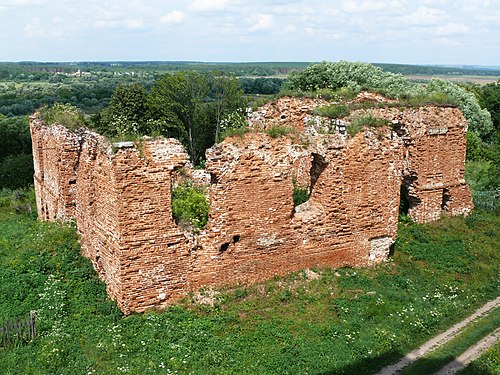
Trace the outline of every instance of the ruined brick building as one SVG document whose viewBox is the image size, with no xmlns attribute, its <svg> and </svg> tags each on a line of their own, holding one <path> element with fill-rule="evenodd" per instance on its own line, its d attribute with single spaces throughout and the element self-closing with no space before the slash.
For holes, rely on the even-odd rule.
<svg viewBox="0 0 500 375">
<path fill-rule="evenodd" d="M 310 110 L 326 103 L 319 99 L 282 98 L 260 108 L 249 117 L 252 130 L 241 137 L 230 137 L 208 150 L 205 174 L 210 204 L 209 219 L 205 229 L 197 233 L 178 226 L 172 217 L 171 190 L 180 169 L 189 173 L 190 164 L 184 148 L 176 139 L 148 139 L 111 145 L 106 138 L 85 129 L 73 132 L 60 125 L 45 124 L 38 113 L 31 117 L 36 194 L 39 218 L 43 220 L 75 220 L 80 237 L 83 255 L 89 258 L 102 279 L 106 282 L 108 294 L 125 313 L 166 305 L 201 287 L 261 281 L 272 276 L 315 266 L 362 266 L 385 260 L 396 237 L 401 193 L 409 203 L 408 215 L 418 222 L 437 220 L 443 213 L 449 215 L 468 214 L 473 208 L 469 191 L 464 179 L 466 121 L 458 108 L 429 106 L 406 108 L 390 106 L 356 110 L 341 121 L 312 116 Z M 367 128 L 352 137 L 345 132 L 350 120 L 366 111 L 389 122 L 390 126 Z M 309 188 L 310 198 L 295 208 L 293 198 L 294 183 Z M 275 126 L 296 129 L 290 135 L 272 137 L 263 130 Z M 382 100 L 375 95 L 363 94 L 357 100 Z"/>
</svg>

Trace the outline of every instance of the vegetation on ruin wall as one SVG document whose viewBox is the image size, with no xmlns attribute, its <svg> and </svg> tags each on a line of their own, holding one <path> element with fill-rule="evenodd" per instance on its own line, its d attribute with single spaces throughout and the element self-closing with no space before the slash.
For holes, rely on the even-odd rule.
<svg viewBox="0 0 500 375">
<path fill-rule="evenodd" d="M 390 125 L 389 124 L 389 121 L 385 119 L 375 117 L 371 114 L 367 114 L 369 115 L 360 116 L 353 119 L 350 124 L 347 128 L 347 131 L 349 135 L 353 136 L 359 132 L 366 127 L 372 128 L 376 128 Z"/>
<path fill-rule="evenodd" d="M 365 90 L 377 92 L 401 100 L 415 100 L 422 101 L 429 97 L 437 99 L 441 96 L 446 100 L 459 106 L 467 119 L 471 130 L 481 136 L 485 136 L 493 131 L 493 127 L 490 114 L 487 110 L 482 109 L 475 95 L 454 83 L 440 79 L 433 79 L 426 85 L 420 85 L 409 81 L 403 75 L 385 72 L 380 68 L 368 63 L 342 61 L 337 63 L 325 62 L 312 65 L 301 71 L 291 73 L 287 85 L 289 89 L 313 92 L 320 90 L 337 90 L 345 87 L 354 92 Z"/>
<path fill-rule="evenodd" d="M 80 109 L 72 105 L 68 104 L 55 103 L 52 107 L 42 107 L 39 111 L 42 118 L 46 124 L 59 124 L 64 126 L 70 129 L 75 130 L 86 125 L 83 113 Z"/>
<path fill-rule="evenodd" d="M 299 185 L 296 179 L 297 178 L 293 178 L 293 186 L 294 188 L 293 193 L 293 197 L 294 207 L 296 207 L 308 201 L 310 197 L 309 188 L 309 186 L 305 185 L 303 186 Z"/>
<path fill-rule="evenodd" d="M 18 188 L 32 184 L 31 147 L 27 115 L 41 107 L 50 108 L 56 103 L 64 103 L 75 107 L 85 114 L 86 124 L 119 140 L 126 138 L 138 139 L 142 134 L 180 138 L 187 147 L 195 164 L 203 164 L 204 149 L 228 135 L 242 135 L 248 131 L 237 119 L 232 127 L 222 129 L 224 122 L 235 120 L 233 100 L 222 100 L 228 86 L 233 94 L 244 92 L 246 96 L 230 95 L 255 109 L 269 100 L 280 90 L 279 96 L 291 94 L 340 101 L 351 100 L 363 86 L 386 93 L 396 92 L 399 98 L 419 103 L 427 101 L 460 104 L 471 124 L 467 137 L 468 141 L 467 156 L 469 160 L 490 162 L 500 176 L 500 85 L 494 83 L 483 86 L 447 82 L 435 80 L 426 86 L 408 82 L 400 76 L 386 73 L 387 71 L 420 74 L 444 73 L 454 75 L 472 73 L 455 68 L 384 65 L 382 72 L 378 67 L 360 63 L 323 63 L 310 66 L 301 73 L 292 73 L 292 87 L 302 80 L 316 79 L 316 72 L 326 69 L 339 75 L 333 78 L 325 75 L 325 79 L 344 87 L 336 89 L 318 86 L 313 92 L 303 89 L 285 90 L 281 78 L 256 76 L 282 75 L 308 67 L 309 63 L 258 63 L 224 64 L 141 62 L 110 62 L 66 64 L 62 63 L 0 63 L 0 139 L 10 144 L 0 150 L 0 187 Z M 198 108 L 193 112 L 192 107 L 175 105 L 178 98 L 166 97 L 156 109 L 150 109 L 147 100 L 154 86 L 156 92 L 170 80 L 187 84 L 184 78 L 199 75 L 208 77 L 209 94 L 202 98 L 194 98 Z M 487 115 L 483 109 L 487 109 L 491 114 L 494 128 L 492 132 Z M 214 80 L 214 77 L 230 77 L 231 79 Z M 182 113 L 190 113 L 181 122 Z M 82 75 L 71 75 L 79 69 Z M 425 92 L 415 96 L 414 90 Z M 479 101 L 480 107 L 475 104 L 474 97 Z M 189 118 L 196 121 L 189 126 Z M 474 74 L 489 72 L 482 70 Z M 75 122 L 77 128 L 81 119 Z M 12 144 L 22 145 L 13 148 Z"/>
<path fill-rule="evenodd" d="M 409 81 L 404 76 L 384 71 L 378 67 L 370 64 L 357 62 L 341 62 L 337 63 L 324 62 L 312 65 L 301 71 L 292 72 L 287 83 L 287 94 L 310 97 L 320 97 L 333 100 L 340 103 L 317 109 L 316 114 L 334 118 L 343 118 L 353 109 L 366 108 L 373 106 L 417 106 L 430 104 L 435 105 L 454 105 L 460 108 L 468 122 L 469 126 L 467 134 L 467 159 L 471 161 L 486 162 L 491 164 L 491 173 L 500 177 L 500 83 L 494 83 L 483 86 L 468 84 L 458 84 L 440 79 L 433 79 L 424 85 Z M 378 92 L 392 98 L 398 99 L 399 103 L 390 104 L 372 104 L 366 103 L 346 105 L 341 103 L 351 98 L 362 90 Z M 498 189 L 500 185 L 497 177 L 494 189 Z"/>
<path fill-rule="evenodd" d="M 146 374 L 169 373 L 349 373 L 370 374 L 470 313 L 487 300 L 498 296 L 498 277 L 500 217 L 486 211 L 477 211 L 467 218 L 458 217 L 424 225 L 400 224 L 399 235 L 392 260 L 373 268 L 329 270 L 322 269 L 311 272 L 298 272 L 255 285 L 221 289 L 213 307 L 193 304 L 191 296 L 163 312 L 151 312 L 123 317 L 115 304 L 107 299 L 104 285 L 98 278 L 89 261 L 80 256 L 75 227 L 37 221 L 33 206 L 33 191 L 4 191 L 0 195 L 0 320 L 24 315 L 33 309 L 38 312 L 38 337 L 28 344 L 0 351 L 0 374 L 67 373 L 135 373 Z"/>
<path fill-rule="evenodd" d="M 205 188 L 195 186 L 189 182 L 185 182 L 177 186 L 172 189 L 172 214 L 177 224 L 184 227 L 202 229 L 206 226 L 208 220 L 209 206 L 209 202 L 206 193 Z"/>
</svg>

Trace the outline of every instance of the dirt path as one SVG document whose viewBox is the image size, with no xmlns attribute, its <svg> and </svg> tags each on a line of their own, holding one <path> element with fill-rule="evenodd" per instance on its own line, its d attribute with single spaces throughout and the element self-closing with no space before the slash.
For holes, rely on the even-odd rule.
<svg viewBox="0 0 500 375">
<path fill-rule="evenodd" d="M 396 364 L 390 365 L 382 369 L 377 375 L 392 375 L 397 373 L 407 366 L 421 357 L 443 345 L 456 336 L 471 322 L 489 313 L 493 309 L 500 306 L 500 296 L 489 302 L 484 305 L 471 315 L 465 319 L 451 327 L 451 328 L 426 342 L 419 348 L 409 353 L 398 362 Z"/>
<path fill-rule="evenodd" d="M 500 339 L 500 327 L 497 330 L 482 339 L 477 343 L 468 349 L 453 361 L 448 364 L 439 371 L 434 374 L 436 375 L 449 375 L 454 374 L 465 367 L 480 356 Z"/>
</svg>

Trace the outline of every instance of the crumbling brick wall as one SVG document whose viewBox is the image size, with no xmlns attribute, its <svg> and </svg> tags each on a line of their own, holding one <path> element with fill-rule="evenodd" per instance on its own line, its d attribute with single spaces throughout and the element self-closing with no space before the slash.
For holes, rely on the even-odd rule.
<svg viewBox="0 0 500 375">
<path fill-rule="evenodd" d="M 372 108 L 378 117 L 386 118 L 394 126 L 366 130 L 353 137 L 337 132 L 322 134 L 308 129 L 307 112 L 324 101 L 283 98 L 273 105 L 265 107 L 252 118 L 252 128 L 261 130 L 278 125 L 296 128 L 299 134 L 308 134 L 306 138 L 297 135 L 273 137 L 262 131 L 229 138 L 207 151 L 206 173 L 210 176 L 209 192 L 210 208 L 208 224 L 199 234 L 188 231 L 175 224 L 171 209 L 171 189 L 176 170 L 189 167 L 188 157 L 179 142 L 173 139 L 145 140 L 111 145 L 103 137 L 85 130 L 72 132 L 59 125 L 46 126 L 37 114 L 31 118 L 35 171 L 35 185 L 40 219 L 49 220 L 75 218 L 81 239 L 83 254 L 91 259 L 101 278 L 106 281 L 108 292 L 124 312 L 143 311 L 154 306 L 164 306 L 201 287 L 263 280 L 272 276 L 314 266 L 359 266 L 385 260 L 396 237 L 402 183 L 411 203 L 409 214 L 419 222 L 435 220 L 444 212 L 452 215 L 469 213 L 472 207 L 469 191 L 463 180 L 466 124 L 459 110 L 453 108 L 425 107 L 402 110 L 398 108 Z M 294 181 L 308 187 L 310 195 L 306 202 L 294 208 L 293 199 Z"/>
<path fill-rule="evenodd" d="M 404 143 L 404 161 L 403 175 L 404 191 L 410 204 L 408 215 L 416 222 L 423 223 L 437 220 L 443 213 L 453 215 L 468 214 L 473 208 L 470 192 L 464 178 L 465 168 L 467 122 L 458 108 L 448 107 L 425 106 L 418 108 L 409 108 L 403 111 L 398 108 L 371 109 L 375 116 L 387 119 L 398 132 Z"/>
</svg>

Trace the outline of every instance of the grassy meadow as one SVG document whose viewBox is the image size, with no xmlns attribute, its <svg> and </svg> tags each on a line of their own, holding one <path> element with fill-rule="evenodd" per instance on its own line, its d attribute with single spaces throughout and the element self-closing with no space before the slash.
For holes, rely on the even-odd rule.
<svg viewBox="0 0 500 375">
<path fill-rule="evenodd" d="M 437 222 L 424 225 L 402 223 L 392 260 L 373 268 L 302 271 L 252 286 L 231 286 L 218 290 L 214 306 L 195 304 L 193 295 L 166 310 L 123 316 L 112 301 L 107 300 L 104 285 L 97 277 L 89 261 L 80 256 L 75 228 L 71 225 L 38 222 L 33 207 L 33 191 L 2 191 L 0 202 L 0 320 L 27 315 L 32 309 L 38 312 L 38 337 L 32 342 L 0 350 L 0 374 L 169 374 L 173 373 L 256 374 L 327 374 L 372 373 L 472 312 L 485 302 L 499 295 L 498 249 L 500 218 L 492 212 L 476 211 L 469 217 L 444 218 Z"/>
</svg>

